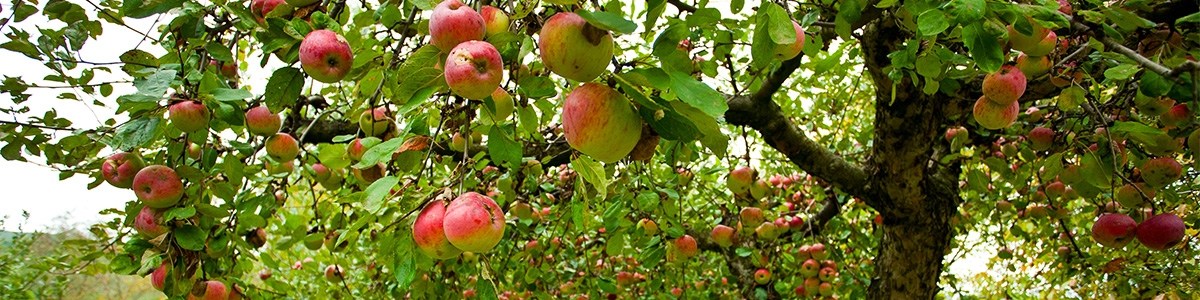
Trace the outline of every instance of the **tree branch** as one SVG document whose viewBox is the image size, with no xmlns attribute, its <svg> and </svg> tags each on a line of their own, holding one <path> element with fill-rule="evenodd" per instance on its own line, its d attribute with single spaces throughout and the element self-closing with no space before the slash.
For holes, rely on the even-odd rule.
<svg viewBox="0 0 1200 300">
<path fill-rule="evenodd" d="M 31 127 L 43 129 L 62 131 L 76 131 L 79 130 L 74 128 L 68 127 L 56 127 L 52 126 L 42 125 L 12 121 L 8 121 L 0 120 L 0 124 L 8 124 L 25 127 Z"/>
</svg>

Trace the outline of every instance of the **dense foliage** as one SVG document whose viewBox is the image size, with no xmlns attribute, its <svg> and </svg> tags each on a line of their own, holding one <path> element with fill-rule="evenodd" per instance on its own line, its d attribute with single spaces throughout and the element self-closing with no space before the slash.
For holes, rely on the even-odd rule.
<svg viewBox="0 0 1200 300">
<path fill-rule="evenodd" d="M 94 265 L 71 272 L 145 275 L 170 297 L 448 298 L 814 298 L 1052 297 L 1191 298 L 1200 287 L 1196 166 L 1200 166 L 1200 123 L 1196 122 L 1200 10 L 1194 1 L 819 0 L 815 1 L 517 1 L 171 0 L 16 1 L 4 8 L 2 49 L 40 62 L 51 75 L 42 78 L 4 77 L 0 90 L 10 101 L 0 108 L 0 157 L 33 162 L 73 175 L 131 190 L 127 206 L 107 211 L 114 221 L 94 226 L 77 255 L 53 261 Z M 80 128 L 41 102 L 77 101 L 118 114 L 96 128 Z M 112 30 L 136 32 L 143 41 L 119 46 L 119 62 L 82 60 L 89 43 Z M 945 271 L 951 261 L 985 255 L 989 274 L 960 278 Z M 21 298 L 32 296 L 0 278 L 0 291 Z M 128 26 L 131 19 L 156 19 L 152 29 Z"/>
</svg>

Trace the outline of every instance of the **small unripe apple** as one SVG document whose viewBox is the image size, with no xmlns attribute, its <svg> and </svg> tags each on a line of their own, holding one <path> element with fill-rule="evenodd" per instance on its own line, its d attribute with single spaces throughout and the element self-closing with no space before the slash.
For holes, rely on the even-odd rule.
<svg viewBox="0 0 1200 300">
<path fill-rule="evenodd" d="M 788 60 L 797 56 L 803 49 L 805 41 L 805 32 L 798 22 L 792 20 L 791 22 L 795 31 L 796 37 L 795 42 L 788 44 L 777 44 L 775 47 L 775 58 L 779 60 Z"/>
<path fill-rule="evenodd" d="M 127 152 L 119 152 L 111 155 L 104 161 L 101 167 L 102 178 L 107 182 L 115 187 L 122 188 L 130 188 L 133 183 L 134 177 L 145 165 L 142 159 L 138 155 Z"/>
<path fill-rule="evenodd" d="M 645 218 L 643 218 L 637 222 L 637 228 L 641 229 L 643 233 L 649 236 L 656 235 L 659 231 L 658 225 L 652 220 Z"/>
<path fill-rule="evenodd" d="M 455 94 L 471 100 L 482 100 L 493 94 L 503 80 L 503 63 L 499 52 L 492 44 L 482 41 L 465 41 L 452 48 L 449 52 L 443 71 L 445 79 L 451 91 Z"/>
<path fill-rule="evenodd" d="M 427 204 L 418 215 L 412 227 L 414 241 L 418 248 L 423 253 L 435 259 L 448 259 L 456 256 L 462 252 L 462 251 L 450 244 L 446 236 L 444 228 L 444 221 L 446 205 L 445 201 L 437 200 Z"/>
<path fill-rule="evenodd" d="M 430 43 L 442 51 L 447 52 L 463 42 L 484 39 L 486 32 L 484 17 L 467 5 L 458 0 L 445 0 L 436 5 L 429 20 Z"/>
<path fill-rule="evenodd" d="M 1053 66 L 1053 64 L 1047 56 L 1030 56 L 1022 52 L 1016 59 L 1016 66 L 1027 78 L 1035 78 L 1048 72 Z"/>
<path fill-rule="evenodd" d="M 762 222 L 759 226 L 755 228 L 755 233 L 758 238 L 769 241 L 777 238 L 781 235 L 781 230 L 772 222 Z"/>
<path fill-rule="evenodd" d="M 264 281 L 269 279 L 273 276 L 271 270 L 266 269 L 259 271 L 258 275 L 259 279 Z"/>
<path fill-rule="evenodd" d="M 964 139 L 968 138 L 969 132 L 965 127 L 961 126 L 956 126 L 947 129 L 945 133 L 945 140 L 948 142 L 952 142 L 956 138 L 961 136 Z"/>
<path fill-rule="evenodd" d="M 760 268 L 754 274 L 754 280 L 759 284 L 767 284 L 771 279 L 771 274 L 768 270 Z"/>
<path fill-rule="evenodd" d="M 973 116 L 976 122 L 983 128 L 993 130 L 1010 127 L 1016 119 L 1019 112 L 1019 103 L 1014 101 L 1007 105 L 1000 105 L 990 100 L 985 96 L 981 96 L 975 103 L 973 111 Z"/>
<path fill-rule="evenodd" d="M 747 226 L 751 226 L 755 224 L 763 223 L 765 219 L 763 212 L 760 208 L 756 207 L 746 207 L 741 210 L 739 214 L 741 222 Z"/>
<path fill-rule="evenodd" d="M 988 74 L 984 79 L 982 85 L 982 92 L 985 97 L 999 105 L 1007 105 L 1017 101 L 1025 92 L 1027 81 L 1025 74 L 1015 66 L 1011 65 L 1006 65 L 996 72 Z"/>
<path fill-rule="evenodd" d="M 285 0 L 252 0 L 250 10 L 251 14 L 255 17 L 258 23 L 263 23 L 265 19 L 264 19 L 270 12 L 274 11 L 277 7 L 285 2 Z"/>
<path fill-rule="evenodd" d="M 273 113 L 265 106 L 255 106 L 255 107 L 248 109 L 245 114 L 245 123 L 247 129 L 250 133 L 262 136 L 270 136 L 278 133 L 282 125 L 281 117 L 277 114 Z"/>
<path fill-rule="evenodd" d="M 1022 51 L 1022 52 L 1031 56 L 1039 56 L 1043 57 L 1054 51 L 1058 45 L 1057 33 L 1049 30 L 1044 38 L 1030 47 L 1023 49 L 1019 49 L 1015 46 L 1012 48 Z"/>
<path fill-rule="evenodd" d="M 1108 247 L 1119 248 L 1124 246 L 1130 242 L 1134 237 L 1137 224 L 1132 218 L 1127 215 L 1116 213 L 1107 213 L 1100 216 L 1093 225 L 1091 234 L 1094 240 L 1100 244 Z"/>
<path fill-rule="evenodd" d="M 161 212 L 148 206 L 143 206 L 143 207 L 135 218 L 133 227 L 141 235 L 148 238 L 154 238 L 167 233 L 170 229 L 162 224 L 163 222 Z"/>
<path fill-rule="evenodd" d="M 479 253 L 488 252 L 498 244 L 503 237 L 505 226 L 504 214 L 494 200 L 481 194 L 473 192 L 468 192 L 456 198 L 447 206 L 443 222 L 446 239 L 455 247 L 464 251 Z"/>
<path fill-rule="evenodd" d="M 819 272 L 821 268 L 820 264 L 817 260 L 811 259 L 807 259 L 801 264 L 800 273 L 803 277 L 808 278 L 812 278 L 818 276 Z"/>
<path fill-rule="evenodd" d="M 828 253 L 824 244 L 820 243 L 812 244 L 809 251 L 813 259 L 819 260 L 823 260 L 828 257 Z"/>
<path fill-rule="evenodd" d="M 494 121 L 498 123 L 502 122 L 510 117 L 513 112 L 515 107 L 513 97 L 501 87 L 497 87 L 495 91 L 491 95 L 495 110 L 491 111 Z"/>
<path fill-rule="evenodd" d="M 200 282 L 192 289 L 192 291 L 188 296 L 188 300 L 196 299 L 211 300 L 226 300 L 229 296 L 229 292 L 225 284 L 219 281 L 213 280 L 206 281 Z"/>
<path fill-rule="evenodd" d="M 490 36 L 504 32 L 508 32 L 508 29 L 510 20 L 508 15 L 500 9 L 490 5 L 486 5 L 481 8 L 480 13 L 485 25 L 486 36 Z"/>
<path fill-rule="evenodd" d="M 1155 190 L 1151 188 L 1144 183 L 1136 183 L 1136 186 L 1132 184 L 1125 184 L 1115 192 L 1114 199 L 1124 207 L 1129 208 L 1138 208 L 1148 204 L 1150 200 L 1154 198 L 1156 194 Z M 1142 196 L 1144 192 L 1146 196 Z"/>
<path fill-rule="evenodd" d="M 821 281 L 828 282 L 833 280 L 837 276 L 837 272 L 834 268 L 830 267 L 822 267 L 818 273 L 818 277 Z"/>
<path fill-rule="evenodd" d="M 380 137 L 387 133 L 393 124 L 393 120 L 389 115 L 386 107 L 380 107 L 364 111 L 363 111 L 358 120 L 358 124 L 360 129 L 365 135 L 370 136 Z"/>
<path fill-rule="evenodd" d="M 325 83 L 335 83 L 343 79 L 349 72 L 353 64 L 353 53 L 346 39 L 335 32 L 325 29 L 311 31 L 300 43 L 299 56 L 302 68 L 312 79 Z"/>
<path fill-rule="evenodd" d="M 213 59 L 209 61 L 209 67 L 215 70 L 219 75 L 232 79 L 237 78 L 238 72 L 238 68 L 236 64 L 232 62 L 223 62 Z"/>
<path fill-rule="evenodd" d="M 734 228 L 728 226 L 722 225 L 717 225 L 711 230 L 710 237 L 718 246 L 727 248 L 732 246 L 735 232 Z"/>
<path fill-rule="evenodd" d="M 1180 243 L 1185 235 L 1185 225 L 1182 219 L 1172 213 L 1165 213 L 1148 218 L 1136 227 L 1136 234 L 1138 241 L 1148 248 L 1154 250 L 1166 250 Z"/>
<path fill-rule="evenodd" d="M 137 173 L 133 179 L 132 188 L 138 199 L 145 203 L 146 206 L 154 208 L 164 208 L 172 206 L 179 202 L 184 192 L 183 182 L 173 169 L 160 165 L 152 165 L 144 168 Z"/>
<path fill-rule="evenodd" d="M 289 133 L 277 133 L 266 140 L 265 145 L 265 149 L 267 153 L 278 162 L 285 162 L 293 160 L 297 157 L 300 151 L 298 142 Z"/>
<path fill-rule="evenodd" d="M 365 153 L 367 149 L 363 144 L 361 140 L 356 138 L 347 146 L 346 152 L 349 158 L 353 161 L 359 161 Z"/>
<path fill-rule="evenodd" d="M 610 163 L 616 162 L 627 156 L 634 148 L 641 137 L 643 122 L 641 118 L 633 109 L 631 102 L 623 95 L 605 85 L 589 82 L 574 89 L 564 102 L 561 114 L 563 133 L 570 146 L 584 154 L 603 162 Z"/>
<path fill-rule="evenodd" d="M 1031 34 L 1024 34 L 1019 31 L 1012 25 L 1008 25 L 1009 41 L 1012 48 L 1020 51 L 1027 52 L 1026 50 L 1037 48 L 1039 43 L 1041 43 L 1051 31 L 1034 21 L 1031 17 L 1026 17 L 1033 27 Z"/>
<path fill-rule="evenodd" d="M 728 188 L 735 194 L 745 194 L 749 192 L 750 186 L 754 183 L 754 179 L 756 176 L 756 171 L 748 166 L 739 166 L 730 172 L 726 180 L 727 189 Z"/>
<path fill-rule="evenodd" d="M 548 19 L 543 25 L 538 37 L 538 46 L 542 61 L 549 70 L 558 75 L 571 80 L 585 82 L 593 80 L 605 71 L 613 56 L 613 38 L 609 32 L 594 26 L 578 15 L 571 12 L 558 12 Z"/>
<path fill-rule="evenodd" d="M 175 103 L 168 108 L 169 112 L 169 118 L 172 124 L 179 130 L 187 133 L 196 132 L 208 129 L 209 126 L 210 112 L 202 102 L 194 100 L 187 100 Z"/>
<path fill-rule="evenodd" d="M 327 281 L 331 282 L 335 282 L 343 280 L 344 276 L 342 268 L 338 265 L 329 265 L 325 270 L 324 274 Z"/>
<path fill-rule="evenodd" d="M 267 173 L 271 175 L 282 174 L 289 174 L 294 171 L 295 168 L 294 161 L 272 162 L 273 161 L 264 160 L 264 168 Z"/>
</svg>

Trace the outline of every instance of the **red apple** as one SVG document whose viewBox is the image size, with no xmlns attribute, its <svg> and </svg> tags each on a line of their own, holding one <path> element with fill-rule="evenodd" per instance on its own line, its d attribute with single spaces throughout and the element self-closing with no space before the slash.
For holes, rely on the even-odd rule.
<svg viewBox="0 0 1200 300">
<path fill-rule="evenodd" d="M 1100 244 L 1109 247 L 1119 248 L 1124 246 L 1130 242 L 1134 237 L 1135 231 L 1137 224 L 1132 218 L 1126 215 L 1117 213 L 1105 213 L 1098 218 L 1092 227 L 1092 237 Z"/>
<path fill-rule="evenodd" d="M 429 203 L 424 207 L 415 220 L 412 227 L 414 241 L 420 251 L 429 256 L 436 259 L 446 259 L 454 257 L 463 252 L 451 244 L 446 237 L 444 224 L 446 207 L 445 201 L 437 200 Z"/>
<path fill-rule="evenodd" d="M 754 280 L 759 284 L 767 284 L 771 279 L 771 274 L 768 269 L 759 268 L 754 274 Z"/>
<path fill-rule="evenodd" d="M 499 52 L 492 44 L 483 41 L 471 40 L 457 45 L 450 51 L 443 70 L 445 79 L 451 91 L 455 94 L 471 100 L 482 100 L 492 95 L 499 86 L 503 79 L 503 64 Z"/>
<path fill-rule="evenodd" d="M 486 35 L 489 36 L 504 32 L 508 32 L 509 22 L 510 20 L 508 15 L 500 9 L 490 5 L 486 5 L 481 8 L 480 13 L 484 22 Z"/>
<path fill-rule="evenodd" d="M 1025 74 L 1015 66 L 1011 65 L 1005 65 L 998 71 L 987 75 L 983 81 L 982 86 L 982 93 L 988 99 L 999 105 L 1008 105 L 1016 101 L 1022 96 L 1025 91 L 1027 82 Z"/>
<path fill-rule="evenodd" d="M 131 188 L 134 177 L 145 165 L 143 161 L 138 155 L 127 152 L 119 152 L 111 155 L 104 161 L 101 167 L 102 178 L 107 182 L 115 187 L 122 188 Z"/>
<path fill-rule="evenodd" d="M 558 75 L 571 80 L 583 82 L 591 81 L 603 73 L 613 57 L 613 38 L 608 31 L 593 26 L 577 14 L 569 12 L 558 12 L 545 22 L 539 34 L 538 45 L 542 61 L 549 70 Z"/>
<path fill-rule="evenodd" d="M 1148 248 L 1154 250 L 1166 250 L 1180 243 L 1185 235 L 1185 225 L 1182 219 L 1172 213 L 1165 213 L 1148 218 L 1136 227 L 1136 234 L 1138 241 Z"/>
<path fill-rule="evenodd" d="M 828 257 L 828 253 L 826 250 L 826 246 L 821 243 L 816 243 L 811 245 L 809 252 L 813 259 L 819 260 L 823 260 Z"/>
<path fill-rule="evenodd" d="M 225 284 L 219 281 L 211 280 L 197 283 L 197 284 L 187 298 L 189 300 L 226 300 L 229 296 L 229 292 Z"/>
<path fill-rule="evenodd" d="M 283 0 L 253 0 L 251 3 L 250 12 L 256 19 L 259 23 L 263 23 L 266 16 L 280 5 L 286 2 Z"/>
<path fill-rule="evenodd" d="M 138 233 L 148 238 L 154 238 L 167 233 L 170 229 L 162 224 L 163 220 L 162 219 L 161 212 L 148 206 L 143 206 L 143 207 L 135 218 L 133 226 Z"/>
<path fill-rule="evenodd" d="M 335 282 L 343 280 L 344 276 L 343 270 L 340 266 L 336 265 L 328 265 L 324 273 L 326 281 Z"/>
<path fill-rule="evenodd" d="M 1027 137 L 1031 144 L 1031 148 L 1037 151 L 1044 151 L 1049 149 L 1053 144 L 1055 133 L 1052 129 L 1040 126 L 1031 130 L 1027 136 Z"/>
<path fill-rule="evenodd" d="M 697 242 L 694 238 L 689 235 L 683 235 L 673 241 L 674 249 L 679 255 L 681 258 L 685 259 L 693 257 L 699 254 Z"/>
<path fill-rule="evenodd" d="M 443 51 L 448 51 L 463 42 L 484 39 L 486 32 L 484 18 L 469 6 L 457 0 L 446 0 L 438 4 L 434 9 L 429 21 L 430 44 Z"/>
<path fill-rule="evenodd" d="M 1047 72 L 1054 66 L 1048 56 L 1030 56 L 1022 52 L 1016 59 L 1016 66 L 1027 78 L 1035 78 Z"/>
<path fill-rule="evenodd" d="M 730 172 L 726 180 L 727 187 L 735 194 L 744 194 L 749 192 L 750 186 L 755 182 L 756 172 L 755 170 L 747 166 L 738 166 Z"/>
<path fill-rule="evenodd" d="M 156 290 L 162 291 L 165 285 L 166 276 L 169 271 L 170 273 L 171 265 L 166 261 L 164 261 L 151 273 L 150 278 L 152 285 Z"/>
<path fill-rule="evenodd" d="M 236 64 L 232 62 L 221 62 L 214 59 L 209 59 L 209 67 L 217 71 L 217 73 L 224 77 L 233 79 L 237 77 L 238 73 L 238 68 Z"/>
<path fill-rule="evenodd" d="M 173 104 L 168 108 L 169 112 L 169 119 L 174 126 L 181 131 L 190 133 L 208 129 L 209 124 L 210 112 L 202 102 L 193 100 L 185 100 Z"/>
<path fill-rule="evenodd" d="M 740 220 L 745 226 L 750 226 L 764 222 L 765 218 L 763 212 L 760 208 L 756 207 L 745 207 L 739 212 Z"/>
<path fill-rule="evenodd" d="M 164 208 L 172 206 L 178 203 L 184 192 L 183 182 L 173 169 L 162 165 L 152 165 L 144 168 L 137 173 L 133 179 L 132 188 L 137 198 L 143 202 L 146 206 L 154 208 Z"/>
<path fill-rule="evenodd" d="M 562 126 L 565 137 L 571 147 L 602 162 L 613 163 L 627 156 L 633 149 L 641 137 L 643 121 L 633 108 L 629 100 L 620 93 L 602 84 L 589 82 L 573 90 L 567 97 L 562 108 Z"/>
<path fill-rule="evenodd" d="M 722 225 L 716 225 L 712 230 L 710 234 L 710 238 L 718 245 L 726 248 L 732 246 L 735 232 L 734 228 L 728 226 Z"/>
<path fill-rule="evenodd" d="M 805 32 L 798 22 L 792 20 L 792 24 L 795 30 L 796 38 L 794 42 L 789 44 L 777 44 L 775 47 L 775 58 L 781 60 L 788 60 L 794 58 L 802 51 L 805 41 Z"/>
<path fill-rule="evenodd" d="M 285 162 L 293 160 L 297 157 L 300 151 L 298 142 L 288 133 L 277 133 L 266 140 L 265 145 L 266 153 L 276 160 L 278 162 Z"/>
<path fill-rule="evenodd" d="M 326 83 L 334 83 L 343 79 L 349 72 L 353 64 L 353 53 L 348 43 L 341 35 L 326 29 L 311 31 L 302 41 L 299 47 L 299 57 L 303 71 L 315 80 Z"/>
<path fill-rule="evenodd" d="M 1015 121 L 1019 111 L 1019 103 L 1014 101 L 1007 105 L 1000 105 L 990 100 L 985 96 L 981 96 L 975 103 L 973 111 L 973 116 L 976 122 L 983 128 L 993 130 L 1006 128 L 1012 125 Z"/>
<path fill-rule="evenodd" d="M 1018 49 L 1015 45 L 1013 48 L 1021 51 L 1028 55 L 1041 57 L 1050 54 L 1058 45 L 1057 33 L 1049 30 L 1042 40 L 1027 48 L 1023 49 Z"/>
<path fill-rule="evenodd" d="M 820 264 L 817 260 L 811 259 L 806 259 L 802 264 L 799 272 L 803 277 L 808 278 L 812 278 L 818 276 L 819 271 L 821 268 Z"/>
<path fill-rule="evenodd" d="M 353 161 L 359 161 L 365 153 L 367 149 L 362 143 L 361 139 L 355 138 L 347 147 L 346 152 L 349 158 Z"/>
<path fill-rule="evenodd" d="M 446 237 L 452 245 L 461 250 L 479 253 L 489 252 L 498 244 L 503 237 L 505 226 L 504 214 L 494 200 L 481 194 L 473 192 L 469 192 L 459 196 L 447 206 L 443 222 Z"/>
<path fill-rule="evenodd" d="M 1188 105 L 1188 103 L 1181 103 L 1175 105 L 1159 118 L 1165 126 L 1184 127 L 1192 122 L 1192 114 Z"/>
<path fill-rule="evenodd" d="M 250 133 L 262 136 L 269 136 L 278 133 L 282 125 L 281 117 L 277 114 L 273 113 L 265 106 L 256 106 L 245 111 L 245 124 L 247 129 Z"/>
</svg>

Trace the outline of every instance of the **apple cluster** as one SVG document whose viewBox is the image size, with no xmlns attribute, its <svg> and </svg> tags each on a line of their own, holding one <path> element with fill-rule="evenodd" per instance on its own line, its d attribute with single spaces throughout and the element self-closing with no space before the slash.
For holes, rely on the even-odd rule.
<svg viewBox="0 0 1200 300">
<path fill-rule="evenodd" d="M 412 224 L 414 241 L 421 252 L 435 259 L 447 259 L 455 257 L 464 252 L 483 253 L 491 251 L 503 237 L 505 226 L 505 218 L 504 213 L 492 198 L 475 192 L 466 192 L 447 204 L 444 200 L 435 200 L 426 204 Z"/>
</svg>

